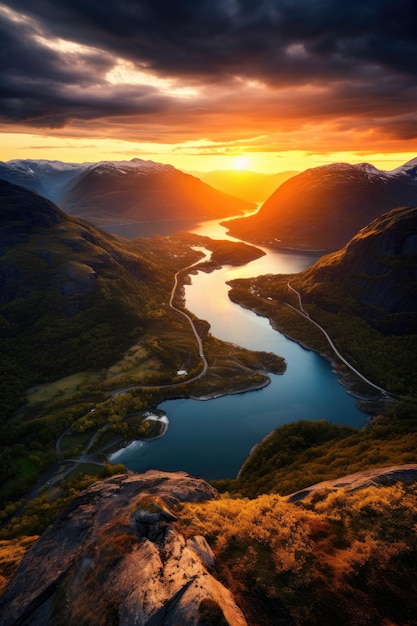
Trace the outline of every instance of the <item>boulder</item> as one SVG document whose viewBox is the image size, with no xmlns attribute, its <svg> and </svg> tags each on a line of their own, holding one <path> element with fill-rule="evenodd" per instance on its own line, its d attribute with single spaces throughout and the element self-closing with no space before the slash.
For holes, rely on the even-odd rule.
<svg viewBox="0 0 417 626">
<path fill-rule="evenodd" d="M 181 502 L 202 501 L 218 497 L 216 490 L 207 483 L 183 473 L 169 473 L 150 471 L 143 474 L 119 475 L 94 484 L 73 501 L 26 555 L 5 593 L 0 603 L 0 623 L 4 626 L 21 624 L 46 626 L 59 623 L 79 623 L 103 626 L 111 623 L 123 626 L 193 625 L 202 624 L 201 615 L 210 607 L 219 625 L 242 626 L 247 623 L 231 594 L 212 574 L 216 561 L 204 537 L 185 537 L 174 528 Z"/>
</svg>

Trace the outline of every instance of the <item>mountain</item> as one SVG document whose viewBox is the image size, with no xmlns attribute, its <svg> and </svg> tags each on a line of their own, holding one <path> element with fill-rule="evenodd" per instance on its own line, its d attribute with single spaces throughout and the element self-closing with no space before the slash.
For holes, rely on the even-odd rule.
<svg viewBox="0 0 417 626">
<path fill-rule="evenodd" d="M 383 172 L 368 164 L 352 165 L 340 163 L 309 169 L 283 183 L 262 206 L 257 214 L 244 218 L 228 221 L 227 225 L 231 234 L 249 241 L 287 248 L 327 251 L 336 250 L 344 245 L 362 228 L 375 218 L 393 208 L 407 204 L 415 205 L 417 201 L 417 158 L 390 172 Z"/>
<path fill-rule="evenodd" d="M 374 328 L 386 334 L 402 335 L 416 333 L 417 326 L 417 208 L 397 208 L 377 218 L 362 230 L 341 250 L 323 257 L 297 277 L 297 286 L 301 290 L 306 303 L 312 302 L 329 312 L 336 312 L 340 310 L 341 302 L 345 303 L 344 310 L 359 316 Z"/>
<path fill-rule="evenodd" d="M 255 209 L 255 205 L 212 188 L 195 177 L 177 170 L 172 166 L 133 158 L 131 161 L 106 161 L 95 163 L 72 164 L 55 161 L 16 160 L 0 164 L 0 179 L 20 185 L 32 190 L 55 202 L 67 213 L 87 219 L 99 226 L 146 221 L 197 219 L 198 220 L 219 218 L 241 214 Z"/>
<path fill-rule="evenodd" d="M 385 173 L 386 182 L 392 193 L 398 200 L 399 204 L 410 205 L 416 205 L 417 183 L 417 156 L 403 165 L 389 172 Z"/>
<path fill-rule="evenodd" d="M 128 249 L 116 238 L 102 232 L 91 225 L 68 216 L 49 201 L 28 190 L 4 181 L 0 181 L 0 337 L 3 407 L 13 387 L 11 376 L 18 389 L 87 368 L 101 367 L 113 361 L 138 335 L 146 324 L 146 312 L 162 278 L 155 269 L 155 265 L 140 253 Z"/>
<path fill-rule="evenodd" d="M 0 161 L 0 179 L 25 187 L 55 202 L 59 200 L 65 187 L 73 180 L 93 164 L 87 163 L 80 164 L 74 163 L 64 163 L 59 161 L 39 160 L 13 160 L 6 163 Z"/>
<path fill-rule="evenodd" d="M 269 318 L 272 325 L 302 344 L 324 354 L 336 365 L 344 381 L 360 395 L 374 393 L 346 368 L 347 363 L 372 383 L 398 397 L 415 398 L 417 382 L 417 208 L 399 207 L 377 218 L 358 232 L 347 245 L 339 251 L 324 255 L 313 265 L 297 275 L 269 275 L 248 279 L 236 279 L 227 283 L 233 287 L 228 296 L 234 301 Z M 329 342 L 329 337 L 345 361 L 342 365 Z M 327 335 L 317 329 L 316 325 L 325 330 Z M 364 412 L 375 413 L 371 407 Z M 410 413 L 415 416 L 415 407 Z"/>
<path fill-rule="evenodd" d="M 92 167 L 78 178 L 60 200 L 60 207 L 68 213 L 80 216 L 99 225 L 117 224 L 123 222 L 194 219 L 211 219 L 234 215 L 253 209 L 254 205 L 216 190 L 191 175 L 183 173 L 169 165 L 153 164 L 149 162 L 145 165 L 135 160 L 127 163 L 102 163 Z"/>
<path fill-rule="evenodd" d="M 243 170 L 217 170 L 209 172 L 190 172 L 206 183 L 224 192 L 244 199 L 248 201 L 257 203 L 263 202 L 285 181 L 299 173 L 296 171 L 288 171 L 271 174 L 266 174 Z"/>
</svg>

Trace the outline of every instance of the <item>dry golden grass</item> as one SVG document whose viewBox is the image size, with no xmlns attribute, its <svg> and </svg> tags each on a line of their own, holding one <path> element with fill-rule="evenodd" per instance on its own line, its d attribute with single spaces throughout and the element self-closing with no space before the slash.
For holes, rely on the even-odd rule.
<svg viewBox="0 0 417 626">
<path fill-rule="evenodd" d="M 252 500 L 226 498 L 201 504 L 187 504 L 181 514 L 181 530 L 185 533 L 206 535 L 218 559 L 218 573 L 238 597 L 252 625 L 279 623 L 274 621 L 278 604 L 290 614 L 297 624 L 347 623 L 357 625 L 390 623 L 409 624 L 407 620 L 414 610 L 417 587 L 417 486 L 398 485 L 388 487 L 371 487 L 355 492 L 329 490 L 316 493 L 304 501 L 292 504 L 277 495 L 265 495 Z"/>
<path fill-rule="evenodd" d="M 32 545 L 37 541 L 38 537 L 34 536 L 27 537 L 23 536 L 15 539 L 0 541 L 0 595 L 2 595 L 9 581 L 15 572 L 21 561 Z"/>
</svg>

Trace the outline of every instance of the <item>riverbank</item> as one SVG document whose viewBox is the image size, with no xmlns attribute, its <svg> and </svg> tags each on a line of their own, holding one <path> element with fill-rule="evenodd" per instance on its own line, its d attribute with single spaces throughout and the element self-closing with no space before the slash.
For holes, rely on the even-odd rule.
<svg viewBox="0 0 417 626">
<path fill-rule="evenodd" d="M 126 441 L 120 446 L 120 441 L 109 446 L 110 450 L 106 453 L 106 460 L 113 464 L 118 462 L 118 457 L 128 451 L 134 452 L 142 448 L 146 443 L 159 439 L 165 435 L 169 426 L 169 419 L 165 412 L 158 409 L 154 409 L 146 412 L 143 415 L 143 423 L 149 422 L 158 429 L 156 433 L 142 438 L 127 442 Z"/>
<path fill-rule="evenodd" d="M 184 289 L 177 288 L 175 305 L 189 311 L 203 340 L 205 354 L 210 366 L 204 379 L 194 380 L 191 385 L 167 393 L 168 399 L 157 405 L 169 415 L 170 427 L 166 436 L 135 454 L 125 454 L 120 459 L 130 470 L 141 471 L 152 466 L 169 471 L 180 469 L 210 480 L 215 480 L 235 476 L 253 446 L 268 433 L 286 423 L 300 420 L 329 421 L 333 423 L 349 424 L 362 428 L 367 417 L 355 408 L 353 399 L 338 383 L 328 364 L 316 354 L 309 354 L 294 342 L 272 329 L 266 319 L 260 323 L 250 314 L 229 301 L 227 284 L 232 277 L 251 271 L 252 264 L 237 269 L 227 266 L 212 272 L 199 271 L 197 262 L 193 268 L 187 268 L 188 278 L 180 277 Z M 287 275 L 303 269 L 308 263 L 309 257 L 268 253 L 255 262 L 253 270 L 263 275 L 272 271 Z M 190 281 L 190 271 L 197 271 Z"/>
<path fill-rule="evenodd" d="M 370 417 L 371 419 L 388 408 L 393 404 L 394 400 L 370 388 L 366 392 L 362 387 L 367 383 L 363 383 L 355 377 L 354 373 L 337 360 L 332 352 L 317 349 L 307 342 L 294 338 L 286 328 L 271 317 L 267 316 L 272 328 L 276 331 L 281 333 L 288 339 L 293 341 L 307 350 L 313 351 L 325 359 L 331 364 L 332 370 L 337 377 L 339 383 L 345 388 L 347 393 L 355 398 L 357 401 L 356 405 L 359 411 Z M 249 309 L 261 317 L 265 317 L 264 312 L 259 312 L 254 309 Z"/>
<path fill-rule="evenodd" d="M 203 396 L 199 395 L 190 395 L 190 399 L 195 400 L 202 401 L 206 401 L 215 399 L 231 395 L 243 394 L 249 392 L 254 391 L 261 390 L 270 385 L 271 381 L 269 377 L 266 380 L 260 383 L 255 383 L 244 388 L 234 389 L 222 392 L 215 392 Z"/>
</svg>

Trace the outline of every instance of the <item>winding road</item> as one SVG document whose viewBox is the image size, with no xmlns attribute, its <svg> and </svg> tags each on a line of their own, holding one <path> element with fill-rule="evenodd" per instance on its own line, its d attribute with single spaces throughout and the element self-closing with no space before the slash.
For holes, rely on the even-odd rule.
<svg viewBox="0 0 417 626">
<path fill-rule="evenodd" d="M 192 378 L 186 380 L 186 382 L 191 382 L 200 378 L 206 374 L 208 367 L 208 363 L 204 354 L 203 344 L 201 338 L 198 333 L 193 320 L 183 309 L 176 307 L 173 303 L 178 285 L 178 276 L 182 273 L 190 270 L 194 267 L 201 263 L 201 259 L 192 265 L 177 271 L 174 277 L 174 284 L 170 294 L 169 305 L 172 309 L 184 316 L 188 321 L 190 325 L 197 342 L 198 346 L 199 355 L 203 363 L 203 368 L 201 372 Z"/>
<path fill-rule="evenodd" d="M 179 386 L 185 383 L 193 382 L 199 379 L 205 375 L 208 369 L 208 363 L 204 353 L 203 344 L 191 316 L 182 309 L 177 307 L 173 304 L 178 284 L 178 278 L 181 273 L 188 272 L 193 268 L 198 266 L 204 259 L 199 259 L 198 261 L 191 265 L 177 271 L 174 276 L 174 284 L 171 291 L 168 305 L 169 303 L 170 308 L 179 313 L 187 319 L 197 342 L 199 356 L 203 364 L 202 371 L 190 378 L 185 378 L 178 382 L 156 385 L 138 385 L 116 389 L 111 392 L 112 396 L 120 395 L 136 389 L 154 389 L 156 388 L 161 389 Z"/>
<path fill-rule="evenodd" d="M 105 446 L 89 455 L 89 452 L 98 436 L 98 431 L 94 433 L 82 451 L 78 458 L 64 458 L 61 445 L 63 439 L 71 430 L 71 426 L 58 437 L 56 444 L 56 450 L 58 457 L 58 461 L 41 476 L 37 483 L 26 497 L 19 510 L 20 513 L 28 501 L 39 496 L 45 487 L 51 486 L 57 483 L 75 468 L 76 464 L 89 463 L 102 466 L 106 466 L 106 463 L 99 461 L 95 458 L 98 453 L 107 451 Z M 185 379 L 179 382 L 162 385 L 142 386 L 135 386 L 114 390 L 111 395 L 120 395 L 134 389 L 143 388 L 166 388 L 180 385 L 197 380 L 206 374 L 208 367 L 208 363 L 204 353 L 203 343 L 198 333 L 193 320 L 185 311 L 177 307 L 173 304 L 178 284 L 178 278 L 180 274 L 188 271 L 197 266 L 204 259 L 200 259 L 195 263 L 177 271 L 174 277 L 174 284 L 170 294 L 169 305 L 172 309 L 184 316 L 188 321 L 190 325 L 197 342 L 199 355 L 203 364 L 203 370 L 191 378 Z M 61 469 L 60 473 L 55 473 L 61 463 L 69 464 L 66 469 Z M 107 430 L 109 425 L 105 425 L 102 429 Z M 114 442 L 106 446 L 112 446 Z"/>
<path fill-rule="evenodd" d="M 346 360 L 336 347 L 326 330 L 310 317 L 310 316 L 305 310 L 303 306 L 300 292 L 296 290 L 288 281 L 287 285 L 289 289 L 297 295 L 299 304 L 299 309 L 288 303 L 285 304 L 304 317 L 318 328 L 324 335 L 333 351 L 336 355 L 349 369 L 370 386 L 377 390 L 387 397 L 394 397 L 388 391 L 377 385 L 367 378 Z"/>
</svg>

